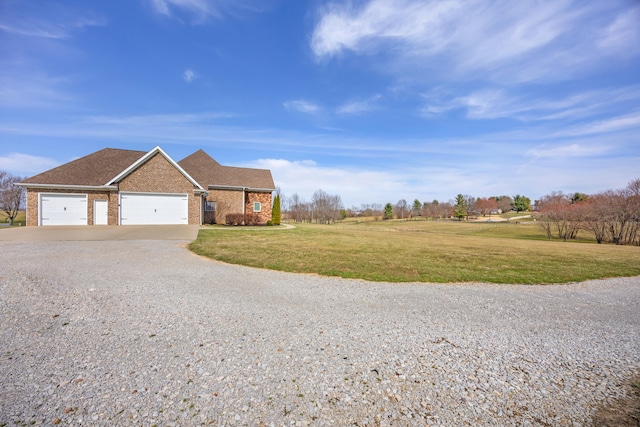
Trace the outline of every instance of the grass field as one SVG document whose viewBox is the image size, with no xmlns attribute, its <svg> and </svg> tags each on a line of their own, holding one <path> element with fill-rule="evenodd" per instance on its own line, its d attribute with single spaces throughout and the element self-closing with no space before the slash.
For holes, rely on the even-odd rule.
<svg viewBox="0 0 640 427">
<path fill-rule="evenodd" d="M 542 283 L 562 283 L 609 277 L 640 275 L 640 247 L 597 245 L 586 234 L 579 236 L 578 242 L 547 241 L 541 228 L 531 221 L 519 224 L 505 223 L 473 223 L 446 221 L 386 221 L 382 222 L 349 222 L 332 225 L 297 224 L 295 229 L 287 230 L 265 227 L 203 230 L 189 247 L 196 253 L 226 262 L 276 270 L 379 281 L 400 282 L 441 282 Z"/>
<path fill-rule="evenodd" d="M 26 216 L 25 211 L 19 211 L 18 215 L 14 221 L 14 226 L 25 226 L 26 222 Z M 0 212 L 0 224 L 8 224 L 8 220 L 6 215 L 4 212 Z M 5 228 L 5 227 L 0 226 L 0 229 Z"/>
</svg>

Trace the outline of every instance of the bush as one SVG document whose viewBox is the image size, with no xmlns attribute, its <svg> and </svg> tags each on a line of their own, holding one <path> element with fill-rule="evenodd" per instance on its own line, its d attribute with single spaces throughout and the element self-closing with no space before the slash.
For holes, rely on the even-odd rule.
<svg viewBox="0 0 640 427">
<path fill-rule="evenodd" d="M 244 221 L 245 225 L 258 225 L 260 220 L 260 218 L 259 214 L 251 213 L 247 213 L 249 214 L 245 214 L 245 218 Z"/>
<path fill-rule="evenodd" d="M 274 225 L 272 220 L 268 220 L 266 224 L 268 226 L 272 226 Z"/>
<path fill-rule="evenodd" d="M 233 225 L 237 226 L 238 225 L 242 225 L 243 223 L 244 217 L 243 219 L 243 214 L 239 213 L 230 213 L 232 214 L 227 214 L 225 218 L 226 225 Z"/>
</svg>

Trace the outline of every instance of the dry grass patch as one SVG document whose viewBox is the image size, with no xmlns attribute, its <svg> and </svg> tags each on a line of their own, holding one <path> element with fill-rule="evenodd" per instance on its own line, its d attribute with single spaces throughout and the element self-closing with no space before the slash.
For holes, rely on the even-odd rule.
<svg viewBox="0 0 640 427">
<path fill-rule="evenodd" d="M 302 224 L 293 230 L 253 230 L 249 228 L 231 232 L 222 230 L 204 230 L 190 247 L 196 253 L 226 262 L 276 270 L 379 281 L 400 282 L 471 282 L 514 283 L 562 283 L 609 277 L 640 275 L 640 248 L 606 245 L 548 242 L 537 227 L 482 224 L 415 222 L 393 223 L 382 223 L 359 225 L 329 226 Z"/>
<path fill-rule="evenodd" d="M 630 381 L 628 388 L 628 396 L 614 401 L 600 407 L 594 414 L 592 424 L 593 427 L 640 427 L 640 377 L 636 377 L 634 380 Z"/>
</svg>

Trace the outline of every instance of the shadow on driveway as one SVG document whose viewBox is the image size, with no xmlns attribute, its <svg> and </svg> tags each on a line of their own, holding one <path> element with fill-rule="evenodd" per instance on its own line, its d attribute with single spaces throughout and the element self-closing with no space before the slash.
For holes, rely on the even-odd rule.
<svg viewBox="0 0 640 427">
<path fill-rule="evenodd" d="M 199 226 L 195 225 L 145 225 L 143 226 L 55 226 L 33 227 L 16 227 L 0 230 L 0 241 L 28 242 L 41 241 L 99 241 L 122 240 L 183 240 L 192 241 L 197 238 Z"/>
</svg>

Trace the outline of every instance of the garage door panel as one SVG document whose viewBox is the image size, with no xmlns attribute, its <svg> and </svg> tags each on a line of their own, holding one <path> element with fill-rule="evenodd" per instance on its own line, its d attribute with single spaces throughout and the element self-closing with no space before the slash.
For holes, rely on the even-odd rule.
<svg viewBox="0 0 640 427">
<path fill-rule="evenodd" d="M 137 194 L 123 193 L 121 196 L 121 225 L 149 225 L 172 224 L 188 224 L 188 196 L 184 194 Z"/>
<path fill-rule="evenodd" d="M 41 225 L 87 225 L 87 195 L 51 194 L 42 194 L 40 200 Z"/>
</svg>

